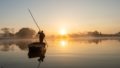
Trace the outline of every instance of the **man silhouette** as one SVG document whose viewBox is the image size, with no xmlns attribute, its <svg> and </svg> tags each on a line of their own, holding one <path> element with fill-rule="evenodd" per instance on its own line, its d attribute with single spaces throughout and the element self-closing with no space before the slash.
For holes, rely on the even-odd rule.
<svg viewBox="0 0 120 68">
<path fill-rule="evenodd" d="M 39 39 L 40 43 L 43 43 L 43 41 L 45 37 L 45 35 L 43 31 L 39 32 L 41 31 L 38 32 L 39 36 Z"/>
</svg>

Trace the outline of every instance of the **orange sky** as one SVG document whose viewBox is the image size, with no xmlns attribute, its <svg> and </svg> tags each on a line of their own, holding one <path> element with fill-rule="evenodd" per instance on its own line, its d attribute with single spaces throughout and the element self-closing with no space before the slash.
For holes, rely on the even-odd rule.
<svg viewBox="0 0 120 68">
<path fill-rule="evenodd" d="M 4 1 L 0 1 L 0 10 L 1 8 L 0 15 L 0 28 L 6 27 L 13 28 L 17 31 L 21 28 L 24 27 L 29 27 L 35 29 L 36 31 L 38 30 L 31 17 L 27 9 L 28 8 L 30 8 L 41 29 L 42 29 L 48 34 L 55 34 L 59 33 L 61 29 L 67 30 L 66 31 L 67 33 L 71 33 L 84 32 L 97 30 L 102 32 L 103 33 L 115 33 L 120 31 L 120 10 L 120 1 L 118 0 L 109 0 L 111 1 L 105 0 L 67 0 L 36 0 L 38 1 L 32 0 L 19 0 L 21 1 L 13 0 L 9 0 L 11 1 L 6 0 Z"/>
</svg>

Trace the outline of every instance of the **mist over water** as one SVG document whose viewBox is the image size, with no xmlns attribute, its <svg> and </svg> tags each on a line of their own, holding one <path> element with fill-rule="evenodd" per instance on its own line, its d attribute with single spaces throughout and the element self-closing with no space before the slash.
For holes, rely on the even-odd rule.
<svg viewBox="0 0 120 68">
<path fill-rule="evenodd" d="M 45 57 L 43 62 L 40 63 L 40 67 L 38 68 L 119 68 L 120 66 L 120 39 L 98 39 L 93 38 L 95 39 L 67 39 L 47 40 L 48 46 L 46 49 Z M 37 68 L 39 64 L 39 60 L 38 62 L 39 57 L 33 58 L 29 58 L 28 54 L 29 52 L 29 50 L 28 45 L 37 40 L 29 40 L 0 40 L 0 67 L 3 68 Z"/>
</svg>

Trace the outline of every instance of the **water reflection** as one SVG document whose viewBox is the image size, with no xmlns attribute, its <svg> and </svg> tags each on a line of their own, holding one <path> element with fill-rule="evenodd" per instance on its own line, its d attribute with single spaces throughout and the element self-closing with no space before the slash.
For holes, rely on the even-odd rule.
<svg viewBox="0 0 120 68">
<path fill-rule="evenodd" d="M 2 68 L 34 68 L 37 66 L 43 68 L 79 68 L 94 68 L 102 66 L 100 67 L 103 68 L 116 68 L 113 66 L 117 66 L 117 68 L 120 68 L 120 52 L 120 44 L 119 39 L 87 39 L 83 38 L 85 39 L 66 39 L 52 40 L 48 40 L 48 44 L 49 46 L 46 54 L 46 48 L 41 49 L 41 48 L 34 49 L 34 48 L 32 49 L 28 46 L 33 46 L 37 45 L 37 43 L 35 44 L 33 40 L 0 40 L 0 67 L 4 65 L 4 67 Z M 44 61 L 44 63 L 40 63 Z M 46 57 L 47 54 L 47 59 Z M 99 61 L 101 62 L 98 62 Z"/>
<path fill-rule="evenodd" d="M 28 56 L 30 59 L 33 58 L 38 58 L 39 64 L 38 63 L 38 68 L 40 67 L 40 63 L 44 61 L 45 57 L 46 49 L 46 45 L 47 44 L 43 43 L 42 44 L 38 42 L 35 42 L 28 45 L 29 50 L 28 55 Z"/>
<path fill-rule="evenodd" d="M 64 47 L 68 45 L 68 41 L 63 39 L 64 40 L 60 40 L 59 43 L 60 45 Z"/>
<path fill-rule="evenodd" d="M 0 51 L 11 51 L 16 50 L 13 48 L 17 47 L 21 50 L 27 50 L 28 46 L 26 46 L 32 42 L 34 41 L 30 40 L 3 40 L 1 41 L 0 42 Z"/>
<path fill-rule="evenodd" d="M 116 39 L 112 38 L 113 39 L 109 38 L 91 38 L 93 39 L 85 38 L 81 38 L 77 39 L 62 39 L 48 40 L 50 41 L 54 42 L 53 41 L 59 45 L 63 47 L 67 46 L 67 44 L 68 46 L 70 42 L 79 42 L 79 44 L 84 44 L 82 43 L 87 44 L 92 44 L 93 43 L 98 45 L 99 44 L 104 41 L 111 40 L 116 40 L 120 42 L 120 41 L 119 37 L 118 39 L 114 38 Z M 35 41 L 33 40 L 0 40 L 0 51 L 13 51 L 15 47 L 18 47 L 19 49 L 24 51 L 28 49 L 27 45 Z"/>
</svg>

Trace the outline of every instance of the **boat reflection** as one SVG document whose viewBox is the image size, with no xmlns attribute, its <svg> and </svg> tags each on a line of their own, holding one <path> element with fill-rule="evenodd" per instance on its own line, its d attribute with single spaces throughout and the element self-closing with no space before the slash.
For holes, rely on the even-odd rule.
<svg viewBox="0 0 120 68">
<path fill-rule="evenodd" d="M 28 55 L 28 56 L 30 59 L 33 58 L 40 58 L 38 60 L 39 62 L 43 62 L 45 58 L 46 48 L 46 44 L 44 43 L 35 42 L 28 45 L 29 50 Z"/>
</svg>

